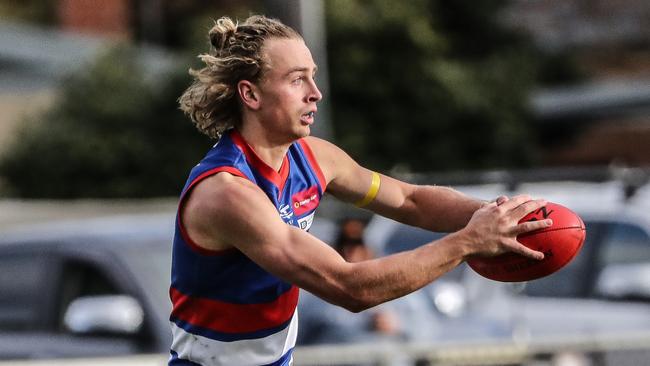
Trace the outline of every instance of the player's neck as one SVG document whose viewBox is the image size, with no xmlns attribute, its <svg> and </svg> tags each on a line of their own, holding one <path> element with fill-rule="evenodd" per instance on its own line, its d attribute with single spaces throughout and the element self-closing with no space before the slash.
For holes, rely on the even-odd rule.
<svg viewBox="0 0 650 366">
<path fill-rule="evenodd" d="M 258 128 L 247 128 L 243 127 L 238 130 L 243 138 L 255 152 L 262 161 L 276 171 L 280 170 L 283 161 L 292 142 L 279 142 L 267 133 L 264 129 Z"/>
</svg>

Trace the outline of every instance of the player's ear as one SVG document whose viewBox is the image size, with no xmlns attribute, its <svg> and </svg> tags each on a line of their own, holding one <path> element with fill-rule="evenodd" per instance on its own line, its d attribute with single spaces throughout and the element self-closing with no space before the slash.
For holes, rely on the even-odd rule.
<svg viewBox="0 0 650 366">
<path fill-rule="evenodd" d="M 259 97 L 259 90 L 256 85 L 251 82 L 247 80 L 240 80 L 237 85 L 237 91 L 242 102 L 245 106 L 254 110 L 259 109 L 260 102 Z"/>
</svg>

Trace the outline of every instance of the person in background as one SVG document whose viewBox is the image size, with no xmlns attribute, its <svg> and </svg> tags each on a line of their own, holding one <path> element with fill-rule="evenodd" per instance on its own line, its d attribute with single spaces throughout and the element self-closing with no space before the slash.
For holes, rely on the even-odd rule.
<svg viewBox="0 0 650 366">
<path fill-rule="evenodd" d="M 299 308 L 301 324 L 301 331 L 298 336 L 297 345 L 369 343 L 385 342 L 432 341 L 437 334 L 437 325 L 438 319 L 425 292 L 419 291 L 380 305 L 367 311 L 357 314 L 352 313 L 340 307 L 331 304 L 303 290 L 300 296 Z M 333 246 L 343 259 L 351 263 L 370 260 L 376 257 L 371 249 L 364 243 L 363 236 L 366 225 L 365 219 L 347 218 L 340 222 L 339 231 Z M 407 365 L 406 361 L 398 361 L 396 365 Z"/>
</svg>

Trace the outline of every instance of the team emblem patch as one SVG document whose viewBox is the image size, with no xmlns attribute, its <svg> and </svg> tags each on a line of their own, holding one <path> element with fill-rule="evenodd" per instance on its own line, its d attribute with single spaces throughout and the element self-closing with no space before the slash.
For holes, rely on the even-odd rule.
<svg viewBox="0 0 650 366">
<path fill-rule="evenodd" d="M 285 205 L 281 205 L 279 209 L 278 209 L 280 216 L 285 223 L 289 224 L 293 224 L 293 219 L 294 213 L 292 210 L 290 205 L 286 204 Z"/>
</svg>

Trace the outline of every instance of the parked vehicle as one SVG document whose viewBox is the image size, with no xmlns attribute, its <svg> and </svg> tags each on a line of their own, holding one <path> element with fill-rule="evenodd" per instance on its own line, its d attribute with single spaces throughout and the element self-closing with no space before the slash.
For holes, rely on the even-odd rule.
<svg viewBox="0 0 650 366">
<path fill-rule="evenodd" d="M 523 192 L 565 205 L 580 214 L 587 226 L 587 237 L 581 253 L 566 267 L 551 276 L 526 283 L 509 284 L 492 281 L 479 276 L 465 264 L 423 289 L 430 295 L 433 307 L 441 314 L 441 341 L 455 341 L 469 338 L 490 339 L 509 339 L 525 341 L 547 337 L 576 337 L 599 334 L 608 335 L 639 331 L 650 331 L 650 242 L 650 220 L 640 203 L 625 202 L 617 182 L 595 184 L 579 183 L 551 183 L 522 185 L 514 192 L 508 192 L 502 184 L 458 188 L 477 198 L 492 199 L 501 194 L 513 195 Z M 376 215 L 367 226 L 366 241 L 381 253 L 388 254 L 414 248 L 444 235 L 404 225 Z"/>
<path fill-rule="evenodd" d="M 2 233 L 0 240 L 0 266 L 3 274 L 0 281 L 0 359 L 47 358 L 103 356 L 163 352 L 167 350 L 171 341 L 167 318 L 171 306 L 167 296 L 170 273 L 170 245 L 173 226 L 173 216 L 169 214 L 154 215 L 133 215 L 36 225 Z"/>
<path fill-rule="evenodd" d="M 171 333 L 168 320 L 171 305 L 168 295 L 170 281 L 171 251 L 175 216 L 172 211 L 156 214 L 135 214 L 27 225 L 0 232 L 0 359 L 40 359 L 155 354 L 154 361 L 158 363 L 161 354 L 168 354 L 171 341 Z M 313 224 L 311 231 L 324 239 L 333 234 L 335 224 L 325 219 Z"/>
</svg>

